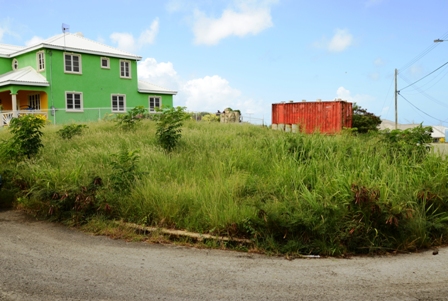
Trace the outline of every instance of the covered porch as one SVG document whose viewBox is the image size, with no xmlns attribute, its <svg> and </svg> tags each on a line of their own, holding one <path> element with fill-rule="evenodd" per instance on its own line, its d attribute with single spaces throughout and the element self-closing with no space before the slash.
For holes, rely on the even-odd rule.
<svg viewBox="0 0 448 301">
<path fill-rule="evenodd" d="M 49 84 L 43 76 L 30 67 L 25 67 L 25 68 L 14 70 L 0 76 L 0 127 L 9 125 L 11 119 L 19 116 L 32 114 L 44 116 L 48 119 L 48 92 Z"/>
<path fill-rule="evenodd" d="M 48 97 L 47 93 L 42 91 L 24 90 L 19 90 L 17 94 L 11 94 L 11 91 L 6 91 L 0 92 L 0 126 L 8 126 L 12 118 L 30 114 L 44 116 L 48 119 Z"/>
</svg>

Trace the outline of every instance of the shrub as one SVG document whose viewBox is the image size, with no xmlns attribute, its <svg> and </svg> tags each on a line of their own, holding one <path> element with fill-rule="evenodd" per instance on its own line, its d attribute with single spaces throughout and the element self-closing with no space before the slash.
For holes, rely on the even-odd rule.
<svg viewBox="0 0 448 301">
<path fill-rule="evenodd" d="M 82 134 L 82 130 L 88 126 L 84 125 L 76 124 L 73 124 L 69 125 L 65 125 L 61 130 L 57 131 L 57 134 L 62 138 L 67 140 L 72 138 L 73 136 Z"/>
<path fill-rule="evenodd" d="M 420 156 L 424 155 L 428 153 L 429 147 L 428 143 L 432 142 L 431 132 L 432 134 L 432 127 L 429 126 L 425 127 L 421 124 L 419 126 L 412 128 L 404 130 L 400 130 L 398 129 L 390 131 L 391 130 L 384 130 L 382 133 L 383 140 L 389 145 L 392 152 L 396 152 L 410 156 L 411 155 L 416 154 Z"/>
<path fill-rule="evenodd" d="M 202 121 L 215 122 L 219 122 L 220 120 L 219 116 L 218 116 L 215 114 L 207 114 L 202 117 Z"/>
<path fill-rule="evenodd" d="M 190 116 L 185 113 L 185 107 L 178 107 L 172 108 L 163 109 L 161 114 L 157 116 L 157 125 L 156 136 L 161 147 L 168 152 L 170 152 L 175 148 L 178 143 L 181 136 L 181 129 L 183 122 Z"/>
<path fill-rule="evenodd" d="M 10 123 L 10 132 L 14 135 L 9 142 L 2 144 L 2 154 L 10 158 L 25 157 L 30 158 L 36 155 L 43 146 L 41 139 L 43 133 L 41 129 L 45 124 L 46 120 L 38 116 L 30 115 L 25 115 L 18 118 L 13 118 Z"/>
<path fill-rule="evenodd" d="M 110 164 L 112 165 L 113 171 L 111 177 L 111 181 L 113 186 L 116 190 L 120 190 L 129 191 L 132 183 L 140 174 L 137 166 L 139 158 L 139 150 L 129 151 L 124 147 L 112 160 Z"/>
<path fill-rule="evenodd" d="M 117 126 L 122 129 L 125 130 L 134 130 L 137 124 L 144 118 L 147 113 L 147 110 L 142 106 L 137 106 L 126 113 L 128 114 L 118 114 L 116 117 L 115 121 L 117 122 Z"/>
</svg>

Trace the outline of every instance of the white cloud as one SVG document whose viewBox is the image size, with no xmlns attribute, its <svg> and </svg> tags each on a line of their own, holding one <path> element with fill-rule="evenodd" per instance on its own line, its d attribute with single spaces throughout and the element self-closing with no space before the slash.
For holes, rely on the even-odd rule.
<svg viewBox="0 0 448 301">
<path fill-rule="evenodd" d="M 324 36 L 321 40 L 314 43 L 315 48 L 322 48 L 328 50 L 326 51 L 335 52 L 340 52 L 345 50 L 350 46 L 353 44 L 353 36 L 349 32 L 347 29 L 337 29 L 336 28 L 335 33 L 331 39 L 332 40 L 327 40 L 329 39 Z"/>
<path fill-rule="evenodd" d="M 249 1 L 236 1 L 236 9 L 228 9 L 224 10 L 219 18 L 208 17 L 205 13 L 199 10 L 195 10 L 194 15 L 194 24 L 193 29 L 196 44 L 215 45 L 225 38 L 231 36 L 243 37 L 250 34 L 255 35 L 268 28 L 273 26 L 270 9 L 270 5 L 278 1 L 261 1 L 251 0 Z"/>
<path fill-rule="evenodd" d="M 156 36 L 157 36 L 159 29 L 159 21 L 157 17 L 152 23 L 149 29 L 148 29 L 141 33 L 141 34 L 138 41 L 139 43 L 139 45 L 152 44 L 154 41 Z"/>
<path fill-rule="evenodd" d="M 45 40 L 45 39 L 42 38 L 37 36 L 33 36 L 30 40 L 26 41 L 25 44 L 27 47 L 39 44 Z"/>
<path fill-rule="evenodd" d="M 372 95 L 361 94 L 357 94 L 353 96 L 352 95 L 350 91 L 342 86 L 338 88 L 336 92 L 337 96 L 336 98 L 339 98 L 343 100 L 355 103 L 355 102 L 363 106 L 370 103 L 370 104 L 375 101 L 375 97 L 371 96 Z"/>
<path fill-rule="evenodd" d="M 207 111 L 214 112 L 219 109 L 221 110 L 227 107 L 232 107 L 236 99 L 241 96 L 241 92 L 239 90 L 232 88 L 227 80 L 217 75 L 212 76 L 206 76 L 203 78 L 194 79 L 187 82 L 182 88 L 182 89 L 186 96 L 186 105 L 188 110 L 197 111 Z"/>
<path fill-rule="evenodd" d="M 110 38 L 114 43 L 118 44 L 118 48 L 126 51 L 133 52 L 139 49 L 145 45 L 153 43 L 158 33 L 159 29 L 159 21 L 157 17 L 152 23 L 149 28 L 141 33 L 139 38 L 136 40 L 132 34 L 128 33 L 111 33 Z"/>
<path fill-rule="evenodd" d="M 140 76 L 144 78 L 158 77 L 167 75 L 171 77 L 172 77 L 176 76 L 177 72 L 175 71 L 172 63 L 170 62 L 164 63 L 166 62 L 157 63 L 157 61 L 153 58 L 148 58 L 138 63 L 139 75 Z"/>
<path fill-rule="evenodd" d="M 336 94 L 337 94 L 337 98 L 341 98 L 342 100 L 351 101 L 352 99 L 350 91 L 341 86 L 341 87 L 338 88 Z"/>
<path fill-rule="evenodd" d="M 123 50 L 133 52 L 137 47 L 135 40 L 132 34 L 126 33 L 112 33 L 110 36 L 111 40 L 115 43 L 116 43 L 118 48 Z"/>
<path fill-rule="evenodd" d="M 328 50 L 332 52 L 338 52 L 343 51 L 349 47 L 353 42 L 353 36 L 345 29 L 335 29 L 335 34 L 328 45 Z"/>
<path fill-rule="evenodd" d="M 231 87 L 229 82 L 225 79 L 217 75 L 189 80 L 182 88 L 179 94 L 185 97 L 185 105 L 189 111 L 196 111 L 215 112 L 229 107 L 233 109 L 238 109 L 242 112 L 243 116 L 249 114 L 256 114 L 252 117 L 262 117 L 264 114 L 264 106 L 261 101 L 257 101 L 253 99 L 244 97 L 240 90 Z"/>
<path fill-rule="evenodd" d="M 230 107 L 233 109 L 239 109 L 243 115 L 254 114 L 252 117 L 260 117 L 267 116 L 269 112 L 264 112 L 266 106 L 260 101 L 244 97 L 241 91 L 232 87 L 227 80 L 217 75 L 209 76 L 193 79 L 183 83 L 179 77 L 171 62 L 158 62 L 153 58 L 148 58 L 138 63 L 138 73 L 139 79 L 158 85 L 162 87 L 178 91 L 174 101 L 174 106 L 186 106 L 188 111 L 197 112 L 201 111 L 214 112 Z"/>
<path fill-rule="evenodd" d="M 158 63 L 154 58 L 146 58 L 145 60 L 138 62 L 138 76 L 140 80 L 143 80 L 156 85 L 173 90 L 179 90 L 180 86 L 181 86 L 180 81 L 172 63 L 170 62 L 162 62 Z"/>
</svg>

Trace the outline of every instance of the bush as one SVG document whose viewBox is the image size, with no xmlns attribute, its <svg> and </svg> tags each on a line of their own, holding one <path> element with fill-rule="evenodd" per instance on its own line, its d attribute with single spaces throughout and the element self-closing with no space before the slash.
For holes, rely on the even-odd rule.
<svg viewBox="0 0 448 301">
<path fill-rule="evenodd" d="M 57 134 L 63 139 L 70 139 L 74 136 L 77 135 L 81 135 L 83 129 L 87 128 L 87 126 L 86 125 L 72 124 L 70 125 L 65 125 L 61 130 L 57 131 Z"/>
<path fill-rule="evenodd" d="M 12 139 L 2 145 L 2 154 L 10 158 L 18 158 L 25 157 L 30 158 L 38 154 L 39 150 L 43 147 L 43 145 L 41 140 L 43 133 L 40 129 L 44 127 L 46 120 L 41 117 L 32 115 L 25 115 L 18 118 L 13 118 L 10 123 L 10 131 L 13 135 Z"/>
<path fill-rule="evenodd" d="M 404 130 L 400 130 L 398 129 L 390 131 L 391 130 L 386 130 L 382 131 L 382 136 L 384 141 L 389 145 L 390 149 L 393 153 L 399 153 L 404 154 L 409 156 L 414 155 L 422 156 L 428 153 L 429 148 L 430 148 L 428 144 L 432 142 L 432 127 L 429 126 L 425 127 L 421 124 L 419 126 L 412 128 Z"/>
<path fill-rule="evenodd" d="M 165 151 L 170 152 L 175 148 L 178 143 L 181 136 L 181 129 L 183 122 L 190 116 L 185 113 L 185 107 L 177 107 L 175 108 L 171 108 L 163 109 L 161 114 L 157 116 L 157 127 L 156 136 L 159 143 Z"/>
<path fill-rule="evenodd" d="M 147 110 L 142 106 L 137 106 L 126 113 L 128 114 L 118 114 L 116 117 L 117 126 L 122 129 L 125 130 L 134 130 L 137 124 L 144 118 L 147 113 Z"/>
<path fill-rule="evenodd" d="M 215 122 L 219 122 L 220 120 L 219 116 L 218 116 L 215 114 L 207 114 L 202 117 L 202 121 Z"/>
</svg>

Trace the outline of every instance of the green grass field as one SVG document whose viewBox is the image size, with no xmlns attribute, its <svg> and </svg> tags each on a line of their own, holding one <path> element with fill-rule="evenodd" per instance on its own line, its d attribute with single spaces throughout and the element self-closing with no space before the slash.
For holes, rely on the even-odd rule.
<svg viewBox="0 0 448 301">
<path fill-rule="evenodd" d="M 448 226 L 448 163 L 436 154 L 403 153 L 392 149 L 377 136 L 329 135 L 309 135 L 285 133 L 247 124 L 225 124 L 189 121 L 184 124 L 180 143 L 173 152 L 167 153 L 158 145 L 155 135 L 156 128 L 154 121 L 144 120 L 135 131 L 121 131 L 111 122 L 90 123 L 81 135 L 65 141 L 57 135 L 58 126 L 44 127 L 43 148 L 35 159 L 16 162 L 1 158 L 0 170 L 4 183 L 1 193 L 14 191 L 17 205 L 39 215 L 55 220 L 81 225 L 93 219 L 117 219 L 139 224 L 250 239 L 257 250 L 275 254 L 311 254 L 332 255 L 416 250 L 447 242 Z M 0 139 L 8 140 L 11 134 L 6 130 L 0 130 Z"/>
</svg>

